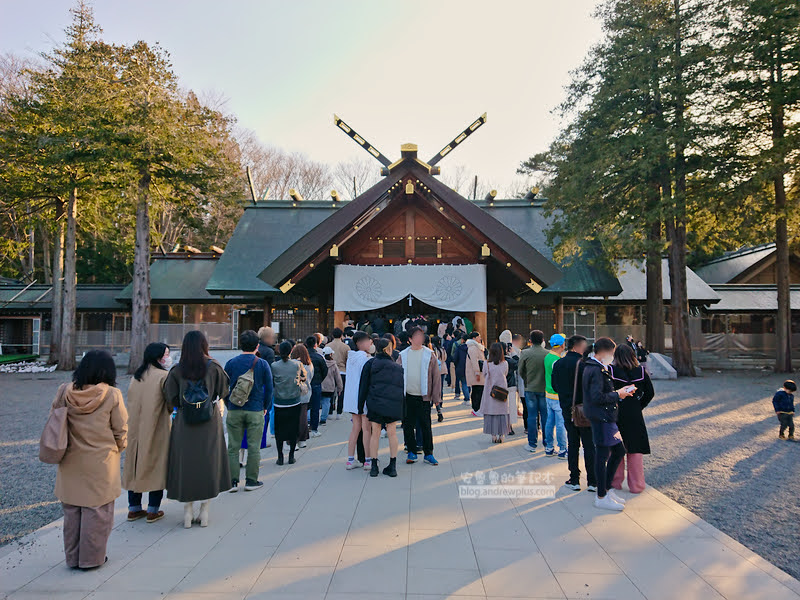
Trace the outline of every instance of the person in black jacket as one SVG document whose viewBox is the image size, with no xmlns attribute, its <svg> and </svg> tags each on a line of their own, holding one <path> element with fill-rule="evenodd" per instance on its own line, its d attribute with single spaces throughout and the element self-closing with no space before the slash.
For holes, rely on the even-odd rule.
<svg viewBox="0 0 800 600">
<path fill-rule="evenodd" d="M 309 402 L 310 422 L 310 437 L 318 437 L 322 434 L 318 432 L 322 395 L 322 382 L 327 375 L 328 369 L 326 362 L 322 355 L 317 350 L 318 344 L 318 340 L 317 336 L 313 335 L 306 338 L 305 344 L 308 350 L 314 371 L 312 379 L 310 383 L 311 387 L 311 397 Z"/>
<path fill-rule="evenodd" d="M 614 475 L 625 454 L 622 438 L 616 423 L 619 401 L 631 396 L 636 387 L 632 385 L 614 391 L 610 374 L 606 366 L 611 363 L 616 345 L 610 338 L 602 337 L 594 343 L 594 355 L 586 361 L 582 376 L 583 407 L 585 415 L 591 423 L 593 440 L 595 445 L 595 475 L 598 487 L 594 504 L 598 508 L 620 511 L 624 509 L 624 500 L 611 487 Z"/>
<path fill-rule="evenodd" d="M 566 341 L 567 354 L 553 364 L 552 387 L 558 393 L 568 437 L 568 462 L 570 477 L 565 483 L 566 487 L 576 491 L 580 490 L 580 480 L 579 457 L 581 443 L 584 449 L 584 463 L 587 479 L 587 491 L 596 492 L 597 488 L 594 465 L 595 451 L 591 427 L 577 427 L 572 419 L 573 397 L 575 406 L 583 404 L 581 377 L 584 368 L 583 355 L 589 346 L 585 336 L 575 335 Z"/>
<path fill-rule="evenodd" d="M 367 417 L 371 424 L 370 448 L 371 466 L 370 476 L 377 478 L 379 471 L 377 458 L 382 425 L 386 427 L 390 450 L 390 463 L 382 472 L 391 477 L 397 477 L 396 460 L 398 449 L 398 441 L 395 423 L 403 418 L 405 396 L 403 367 L 392 358 L 393 345 L 389 339 L 382 338 L 375 341 L 375 357 L 367 361 L 362 370 L 359 385 L 358 404 L 359 412 L 366 410 Z"/>
<path fill-rule="evenodd" d="M 620 403 L 617 423 L 626 451 L 626 457 L 622 460 L 612 481 L 613 488 L 620 489 L 625 478 L 626 462 L 628 487 L 632 493 L 641 493 L 646 487 L 643 466 L 643 454 L 650 454 L 649 440 L 643 414 L 643 410 L 654 397 L 654 388 L 645 368 L 638 363 L 635 353 L 629 346 L 624 345 L 616 348 L 613 362 L 609 369 L 614 389 L 618 389 L 633 385 L 637 388 L 633 396 Z"/>
</svg>

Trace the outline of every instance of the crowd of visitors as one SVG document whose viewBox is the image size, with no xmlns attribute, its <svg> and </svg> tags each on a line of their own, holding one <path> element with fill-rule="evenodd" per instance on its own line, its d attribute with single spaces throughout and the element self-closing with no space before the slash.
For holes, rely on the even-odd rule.
<svg viewBox="0 0 800 600">
<path fill-rule="evenodd" d="M 471 403 L 471 414 L 482 419 L 484 432 L 496 444 L 515 434 L 513 426 L 521 415 L 529 453 L 537 452 L 540 436 L 545 455 L 567 460 L 569 475 L 565 487 L 581 490 L 580 447 L 589 491 L 595 493 L 595 507 L 619 511 L 626 502 L 617 492 L 625 480 L 632 494 L 645 490 L 643 456 L 651 451 L 643 412 L 655 394 L 636 343 L 631 340 L 617 347 L 609 337 L 590 343 L 585 337 L 553 334 L 546 349 L 543 331 L 531 331 L 526 349 L 523 336 L 505 330 L 487 348 L 480 333 L 461 317 L 437 324 L 435 333 L 423 317 L 409 318 L 396 334 L 386 330 L 392 324 L 381 315 L 357 325 L 369 330 L 334 328 L 330 340 L 317 333 L 298 343 L 285 339 L 276 348 L 276 333 L 268 327 L 240 334 L 240 353 L 223 366 L 211 357 L 207 340 L 200 330 L 185 334 L 178 362 L 173 366 L 168 345 L 149 343 L 128 389 L 127 406 L 117 385 L 113 359 L 106 351 L 87 352 L 70 382 L 59 387 L 45 433 L 63 425 L 68 442 L 59 459 L 55 493 L 64 506 L 65 559 L 69 567 L 84 569 L 102 566 L 113 521 L 113 504 L 122 487 L 128 491 L 129 521 L 159 522 L 163 495 L 184 504 L 184 527 L 208 526 L 210 501 L 224 491 L 251 491 L 260 489 L 261 450 L 270 447 L 268 431 L 274 432 L 278 466 L 296 463 L 296 450 L 320 435 L 329 418 L 349 417 L 353 423 L 347 441 L 346 470 L 361 468 L 379 477 L 378 451 L 381 437 L 388 437 L 389 459 L 381 473 L 397 478 L 398 426 L 402 426 L 407 465 L 419 460 L 436 467 L 431 414 L 443 421 L 444 387 L 452 387 L 455 402 Z M 781 424 L 780 435 L 793 437 L 793 382 L 787 381 L 775 396 L 774 407 Z M 121 479 L 120 456 L 127 447 Z"/>
</svg>

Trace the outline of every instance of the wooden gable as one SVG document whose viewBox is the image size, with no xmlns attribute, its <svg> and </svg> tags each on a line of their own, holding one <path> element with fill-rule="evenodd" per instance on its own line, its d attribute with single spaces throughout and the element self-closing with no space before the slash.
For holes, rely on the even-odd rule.
<svg viewBox="0 0 800 600">
<path fill-rule="evenodd" d="M 480 256 L 480 246 L 451 222 L 443 217 L 428 201 L 416 194 L 409 195 L 402 192 L 395 195 L 380 217 L 370 222 L 338 249 L 342 262 L 348 264 L 406 264 L 410 260 L 417 264 L 468 264 L 477 263 Z"/>
</svg>

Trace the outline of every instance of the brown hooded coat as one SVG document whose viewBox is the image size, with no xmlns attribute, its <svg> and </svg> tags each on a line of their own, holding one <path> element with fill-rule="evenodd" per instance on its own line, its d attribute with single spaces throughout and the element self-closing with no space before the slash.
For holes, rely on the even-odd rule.
<svg viewBox="0 0 800 600">
<path fill-rule="evenodd" d="M 65 504 L 84 507 L 98 507 L 115 500 L 121 494 L 120 469 L 120 455 L 127 445 L 127 414 L 121 391 L 104 383 L 86 386 L 80 390 L 76 390 L 71 382 L 64 384 L 56 395 L 58 399 L 63 392 L 68 412 L 68 446 L 63 459 L 58 466 L 55 489 L 55 496 Z"/>
</svg>

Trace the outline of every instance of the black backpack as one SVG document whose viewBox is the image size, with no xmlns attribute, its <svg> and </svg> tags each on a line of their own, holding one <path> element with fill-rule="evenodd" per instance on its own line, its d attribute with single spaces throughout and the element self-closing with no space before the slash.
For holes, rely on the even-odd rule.
<svg viewBox="0 0 800 600">
<path fill-rule="evenodd" d="M 181 411 L 184 421 L 188 425 L 201 424 L 210 421 L 213 415 L 214 405 L 207 388 L 204 379 L 193 381 L 188 379 L 181 400 Z M 207 369 L 210 367 L 211 361 L 209 360 L 207 364 Z"/>
</svg>

